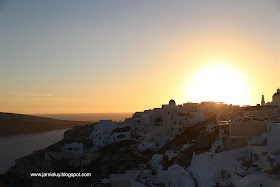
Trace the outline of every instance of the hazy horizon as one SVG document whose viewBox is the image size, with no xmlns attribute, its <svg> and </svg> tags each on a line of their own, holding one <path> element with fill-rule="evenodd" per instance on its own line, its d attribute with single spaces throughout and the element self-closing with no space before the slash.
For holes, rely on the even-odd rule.
<svg viewBox="0 0 280 187">
<path fill-rule="evenodd" d="M 131 118 L 133 113 L 63 113 L 58 114 L 28 114 L 31 115 L 42 117 L 46 117 L 56 119 L 64 120 L 79 121 L 84 121 L 97 122 L 101 120 L 123 121 L 126 119 L 124 118 Z"/>
</svg>

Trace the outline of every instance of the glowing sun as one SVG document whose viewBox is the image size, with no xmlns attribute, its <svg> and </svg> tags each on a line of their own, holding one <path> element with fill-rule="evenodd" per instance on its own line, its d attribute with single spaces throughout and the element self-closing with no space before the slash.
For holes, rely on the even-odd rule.
<svg viewBox="0 0 280 187">
<path fill-rule="evenodd" d="M 191 102 L 211 101 L 220 102 L 224 102 L 228 104 L 240 105 L 244 105 L 249 102 L 249 88 L 247 83 L 243 76 L 238 72 L 234 69 L 220 65 L 212 66 L 204 69 L 196 74 L 190 82 L 189 89 L 188 87 L 187 94 Z"/>
</svg>

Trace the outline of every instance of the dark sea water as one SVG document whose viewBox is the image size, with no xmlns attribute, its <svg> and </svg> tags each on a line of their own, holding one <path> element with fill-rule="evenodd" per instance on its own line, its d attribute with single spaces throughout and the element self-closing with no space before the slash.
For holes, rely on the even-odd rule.
<svg viewBox="0 0 280 187">
<path fill-rule="evenodd" d="M 67 120 L 84 121 L 88 121 L 97 122 L 100 120 L 105 120 L 122 121 L 126 118 L 131 118 L 133 113 L 83 113 L 79 114 L 33 114 L 37 116 L 52 118 L 57 119 Z"/>
<path fill-rule="evenodd" d="M 61 129 L 59 130 L 51 131 L 40 133 L 35 133 L 22 135 L 10 136 L 0 136 L 0 174 L 4 173 L 8 169 L 15 164 L 15 160 L 22 157 L 30 154 L 34 151 L 40 150 L 45 148 L 63 139 L 63 135 L 66 130 L 69 130 L 67 129 Z"/>
<path fill-rule="evenodd" d="M 30 154 L 34 151 L 40 150 L 45 148 L 61 140 L 62 140 L 64 132 L 68 129 L 62 129 L 60 130 L 51 131 L 40 133 L 35 133 L 22 135 L 10 136 L 0 136 L 0 174 L 4 173 L 8 169 L 15 164 L 15 160 L 22 157 Z M 34 115 L 39 116 L 67 120 L 84 121 L 88 121 L 97 122 L 100 120 L 109 120 L 118 121 L 123 120 L 132 116 L 132 113 L 90 113 L 86 114 L 46 114 Z"/>
</svg>

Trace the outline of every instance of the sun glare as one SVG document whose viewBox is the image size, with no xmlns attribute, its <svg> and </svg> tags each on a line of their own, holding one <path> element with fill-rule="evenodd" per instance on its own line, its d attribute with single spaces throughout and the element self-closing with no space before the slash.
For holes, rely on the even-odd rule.
<svg viewBox="0 0 280 187">
<path fill-rule="evenodd" d="M 220 65 L 215 65 L 217 66 L 212 66 L 204 69 L 196 74 L 191 81 L 189 87 L 187 91 L 188 98 L 190 102 L 212 101 L 219 102 L 224 102 L 228 104 L 241 105 L 248 104 L 249 98 L 248 94 L 249 90 L 248 85 L 243 77 L 240 73 L 229 67 L 224 66 Z"/>
</svg>

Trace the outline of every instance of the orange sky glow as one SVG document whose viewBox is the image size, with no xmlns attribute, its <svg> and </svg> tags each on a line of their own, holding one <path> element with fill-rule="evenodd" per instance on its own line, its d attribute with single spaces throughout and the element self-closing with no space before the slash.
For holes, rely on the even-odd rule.
<svg viewBox="0 0 280 187">
<path fill-rule="evenodd" d="M 146 1 L 135 3 L 129 2 L 112 5 L 105 2 L 93 2 L 82 4 L 74 1 L 64 6 L 60 3 L 54 8 L 51 1 L 38 3 L 28 6 L 22 2 L 6 2 L 0 10 L 3 31 L 0 35 L 2 39 L 0 59 L 0 112 L 8 112 L 29 114 L 50 113 L 87 113 L 132 112 L 158 107 L 172 99 L 178 104 L 189 102 L 214 101 L 237 105 L 255 105 L 260 103 L 261 95 L 265 95 L 266 102 L 270 102 L 272 96 L 280 85 L 280 52 L 280 5 L 278 1 L 206 1 L 202 3 L 194 2 L 186 2 L 174 3 L 166 1 L 159 3 Z"/>
</svg>

